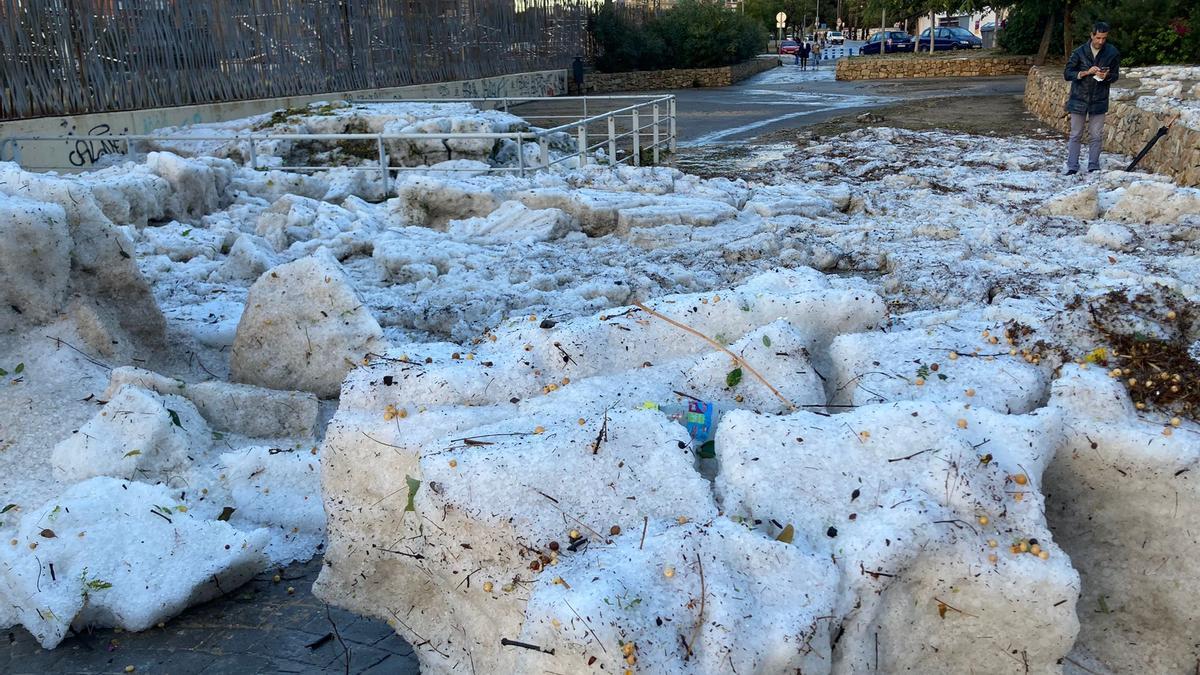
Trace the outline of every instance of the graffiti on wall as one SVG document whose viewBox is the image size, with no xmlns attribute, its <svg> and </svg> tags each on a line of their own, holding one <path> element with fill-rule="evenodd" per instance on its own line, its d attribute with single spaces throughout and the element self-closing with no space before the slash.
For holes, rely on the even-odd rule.
<svg viewBox="0 0 1200 675">
<path fill-rule="evenodd" d="M 123 152 L 122 143 L 117 136 L 111 140 L 107 139 L 101 140 L 79 140 L 74 142 L 74 147 L 68 154 L 67 159 L 73 167 L 81 167 L 93 165 L 99 158 L 109 154 L 117 154 Z M 105 136 L 110 134 L 112 128 L 107 124 L 99 124 L 91 128 L 85 135 L 90 136 Z"/>
</svg>

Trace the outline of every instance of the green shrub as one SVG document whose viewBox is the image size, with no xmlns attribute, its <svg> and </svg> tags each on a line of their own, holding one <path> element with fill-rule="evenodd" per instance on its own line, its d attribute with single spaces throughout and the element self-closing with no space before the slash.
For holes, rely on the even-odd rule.
<svg viewBox="0 0 1200 675">
<path fill-rule="evenodd" d="M 1077 46 L 1087 40 L 1094 21 L 1104 21 L 1111 26 L 1110 41 L 1122 51 L 1122 66 L 1133 66 L 1176 63 L 1200 64 L 1200 4 L 1194 0 L 1086 0 L 1079 4 L 1072 16 L 1071 47 Z M 1017 4 L 1009 15 L 1007 26 L 999 35 L 999 45 L 1008 51 L 1020 54 L 1036 54 L 1040 43 L 1039 9 L 1035 3 Z M 1050 56 L 1063 55 L 1063 24 L 1060 12 L 1055 19 L 1049 51 Z"/>
<path fill-rule="evenodd" d="M 589 29 L 598 49 L 595 60 L 596 68 L 602 72 L 675 68 L 698 68 L 728 65 L 753 58 L 767 41 L 766 32 L 754 18 L 727 10 L 721 2 L 710 0 L 681 0 L 678 4 L 639 23 L 625 10 L 606 4 L 594 12 L 589 23 Z"/>
</svg>

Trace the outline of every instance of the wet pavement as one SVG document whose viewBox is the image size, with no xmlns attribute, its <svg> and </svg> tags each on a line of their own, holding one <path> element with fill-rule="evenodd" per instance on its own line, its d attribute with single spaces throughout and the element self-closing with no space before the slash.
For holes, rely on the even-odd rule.
<svg viewBox="0 0 1200 675">
<path fill-rule="evenodd" d="M 169 673 L 173 675 L 239 675 L 253 673 L 332 673 L 414 675 L 420 672 L 411 647 L 382 621 L 370 620 L 326 605 L 310 593 L 321 566 L 321 557 L 310 562 L 264 573 L 226 596 L 192 608 L 158 627 L 137 634 L 108 629 L 85 630 L 67 639 L 53 650 L 42 649 L 25 628 L 10 628 L 0 638 L 0 672 L 12 674 Z"/>
</svg>

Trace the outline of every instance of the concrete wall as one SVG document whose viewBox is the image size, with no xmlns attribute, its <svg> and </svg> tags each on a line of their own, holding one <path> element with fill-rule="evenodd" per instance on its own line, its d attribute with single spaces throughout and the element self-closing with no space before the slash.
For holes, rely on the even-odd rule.
<svg viewBox="0 0 1200 675">
<path fill-rule="evenodd" d="M 907 54 L 883 56 L 871 55 L 840 59 L 837 63 L 836 80 L 860 80 L 912 78 L 973 77 L 1025 75 L 1032 65 L 1033 57 L 1019 56 L 1001 56 L 979 52 L 962 55 L 951 52 L 943 52 L 932 56 Z"/>
<path fill-rule="evenodd" d="M 1200 131 L 1177 124 L 1155 146 L 1139 164 L 1140 168 L 1171 176 L 1182 185 L 1200 186 Z M 1106 116 L 1104 150 L 1135 156 L 1166 121 L 1162 115 L 1137 108 L 1133 103 L 1110 99 L 1110 109 Z M 1070 83 L 1063 78 L 1061 68 L 1034 68 L 1029 71 L 1024 99 L 1026 108 L 1043 122 L 1066 134 L 1069 130 L 1069 120 L 1064 108 L 1069 92 Z"/>
<path fill-rule="evenodd" d="M 779 66 L 779 59 L 773 57 L 752 60 L 731 66 L 705 69 L 677 69 L 653 71 L 636 71 L 617 73 L 589 73 L 585 76 L 583 93 L 589 94 L 594 93 L 637 91 L 652 91 L 702 87 L 727 86 L 756 74 Z"/>
<path fill-rule="evenodd" d="M 146 134 L 163 127 L 223 121 L 306 105 L 315 101 L 397 99 L 555 96 L 565 94 L 567 87 L 567 70 L 549 70 L 479 79 L 381 89 L 351 91 L 292 97 L 238 101 L 223 103 L 61 117 L 51 117 L 0 123 L 0 161 L 13 160 L 12 148 L 2 140 L 13 136 L 33 136 Z M 122 144 L 115 141 L 94 141 L 22 142 L 20 150 L 21 164 L 29 168 L 66 167 L 87 167 L 106 154 L 120 152 Z"/>
</svg>

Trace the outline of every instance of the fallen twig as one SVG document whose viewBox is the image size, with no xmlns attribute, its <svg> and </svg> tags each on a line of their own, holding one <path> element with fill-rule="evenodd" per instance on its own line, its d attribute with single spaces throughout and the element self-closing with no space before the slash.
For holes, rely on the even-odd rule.
<svg viewBox="0 0 1200 675">
<path fill-rule="evenodd" d="M 506 638 L 501 638 L 501 646 L 512 646 L 554 655 L 556 651 L 553 649 L 548 649 L 535 645 L 517 641 Z"/>
<path fill-rule="evenodd" d="M 730 357 L 749 372 L 792 410 L 798 410 L 797 406 L 784 396 L 747 362 L 741 357 L 706 335 L 688 326 L 655 311 L 636 301 L 635 306 L 653 316 L 702 339 L 706 341 Z"/>
<path fill-rule="evenodd" d="M 51 336 L 43 336 L 49 339 L 55 341 L 57 346 L 66 346 L 84 357 L 84 359 L 96 366 L 103 368 L 109 371 L 113 370 L 112 366 L 109 365 L 92 357 L 86 353 L 60 338 Z"/>
<path fill-rule="evenodd" d="M 705 580 L 702 562 L 698 552 L 696 556 L 699 570 L 701 593 L 699 613 L 692 634 L 690 642 L 686 644 L 687 652 L 685 656 L 686 661 L 693 653 L 693 647 L 698 637 L 704 621 L 706 590 Z"/>
</svg>

